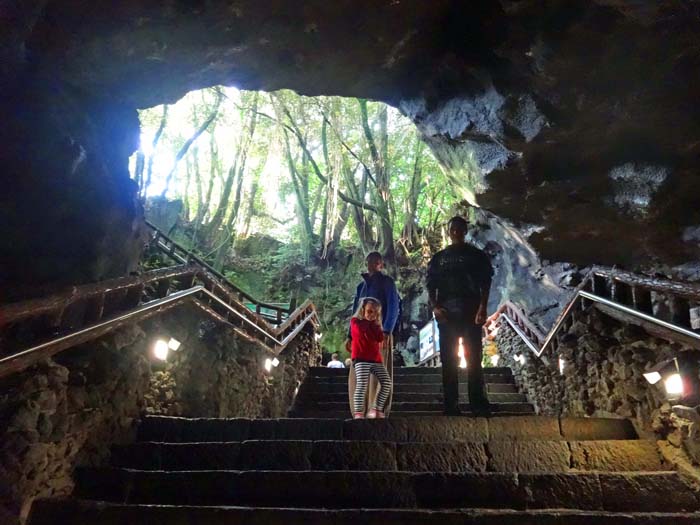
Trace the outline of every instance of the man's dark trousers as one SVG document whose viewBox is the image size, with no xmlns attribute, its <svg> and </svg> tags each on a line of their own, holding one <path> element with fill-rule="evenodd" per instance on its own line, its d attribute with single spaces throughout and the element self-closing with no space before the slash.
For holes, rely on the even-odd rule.
<svg viewBox="0 0 700 525">
<path fill-rule="evenodd" d="M 438 323 L 440 342 L 440 352 L 442 365 L 444 405 L 446 412 L 455 412 L 459 406 L 459 367 L 458 346 L 459 338 L 462 337 L 467 365 L 467 375 L 469 399 L 471 408 L 488 408 L 488 400 L 486 396 L 483 371 L 481 362 L 483 353 L 482 344 L 482 326 L 448 321 L 449 322 Z"/>
</svg>

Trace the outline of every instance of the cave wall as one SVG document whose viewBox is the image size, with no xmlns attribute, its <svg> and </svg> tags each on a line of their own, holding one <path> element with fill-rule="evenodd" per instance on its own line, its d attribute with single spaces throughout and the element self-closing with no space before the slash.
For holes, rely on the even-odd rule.
<svg viewBox="0 0 700 525">
<path fill-rule="evenodd" d="M 624 264 L 631 269 L 683 264 L 700 259 L 700 242 L 695 230 L 700 226 L 700 88 L 700 5 L 682 0 L 529 0 L 341 1 L 330 3 L 320 0 L 255 2 L 251 0 L 162 3 L 40 0 L 4 6 L 0 20 L 1 156 L 0 235 L 9 242 L 0 255 L 1 301 L 28 295 L 45 284 L 89 281 L 132 272 L 140 247 L 142 213 L 127 173 L 127 160 L 139 137 L 136 109 L 176 100 L 190 90 L 218 84 L 265 90 L 289 88 L 302 93 L 369 97 L 393 104 L 411 117 L 464 198 L 507 220 L 508 228 L 531 232 L 527 241 L 545 260 L 578 263 Z"/>
<path fill-rule="evenodd" d="M 540 359 L 529 349 L 507 323 L 500 324 L 495 342 L 503 364 L 511 367 L 518 387 L 535 406 L 538 414 L 583 417 L 630 418 L 641 436 L 661 440 L 669 458 L 680 457 L 679 452 L 689 456 L 696 465 L 700 463 L 700 416 L 695 408 L 677 408 L 666 397 L 662 384 L 650 385 L 642 375 L 648 368 L 673 356 L 690 363 L 689 373 L 697 374 L 700 351 L 680 344 L 653 337 L 640 328 L 622 324 L 602 314 L 594 307 L 590 307 L 584 312 L 577 313 L 576 322 L 562 335 L 560 347 L 556 353 L 548 351 Z M 699 377 L 692 377 L 685 385 L 693 385 L 695 395 L 683 400 L 683 404 L 697 405 Z M 518 354 L 525 356 L 525 363 L 521 365 L 513 359 Z M 558 360 L 560 356 L 564 361 L 564 373 L 560 374 Z"/>
<path fill-rule="evenodd" d="M 213 321 L 194 306 L 186 304 L 168 311 L 160 316 L 120 330 L 103 338 L 66 351 L 24 372 L 2 379 L 0 386 L 0 523 L 11 525 L 26 517 L 33 498 L 67 495 L 73 488 L 72 473 L 75 466 L 102 465 L 108 460 L 111 446 L 132 441 L 139 418 L 146 413 L 206 417 L 282 417 L 291 406 L 298 386 L 312 364 L 320 361 L 320 350 L 311 335 L 303 333 L 280 355 L 281 364 L 268 375 L 261 368 L 267 353 L 255 344 L 232 334 L 226 325 Z M 183 344 L 164 364 L 150 357 L 153 343 L 157 337 L 175 337 Z"/>
</svg>

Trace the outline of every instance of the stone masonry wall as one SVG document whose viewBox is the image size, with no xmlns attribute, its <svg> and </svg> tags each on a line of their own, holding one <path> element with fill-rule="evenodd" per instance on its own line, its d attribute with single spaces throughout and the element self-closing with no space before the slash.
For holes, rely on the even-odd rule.
<svg viewBox="0 0 700 525">
<path fill-rule="evenodd" d="M 682 449 L 696 462 L 700 463 L 700 441 L 697 437 L 699 418 L 695 409 L 672 408 L 661 384 L 651 385 L 642 376 L 646 368 L 665 359 L 681 355 L 685 359 L 699 361 L 700 351 L 650 336 L 639 328 L 618 323 L 592 307 L 585 312 L 577 314 L 577 319 L 565 335 L 556 354 L 546 352 L 538 359 L 507 324 L 502 324 L 496 337 L 496 341 L 503 365 L 511 367 L 518 386 L 528 397 L 539 414 L 630 418 L 641 435 L 653 436 L 668 443 L 677 449 Z M 526 357 L 522 366 L 513 359 L 519 352 Z M 559 370 L 559 357 L 564 361 L 563 375 Z"/>
<path fill-rule="evenodd" d="M 145 413 L 221 417 L 242 416 L 254 417 L 282 416 L 291 405 L 297 385 L 304 377 L 310 364 L 316 364 L 321 352 L 310 334 L 302 332 L 280 357 L 280 365 L 269 375 L 263 371 L 262 364 L 267 354 L 258 346 L 234 335 L 224 323 L 215 322 L 193 305 L 182 305 L 154 318 L 115 332 L 101 339 L 61 353 L 25 372 L 8 377 L 0 382 L 0 524 L 14 525 L 25 519 L 33 498 L 66 495 L 72 491 L 72 471 L 76 465 L 101 465 L 107 460 L 111 445 L 130 441 L 140 417 Z M 153 344 L 158 337 L 176 337 L 182 344 L 179 351 L 170 355 L 166 363 L 156 361 L 151 355 Z"/>
</svg>

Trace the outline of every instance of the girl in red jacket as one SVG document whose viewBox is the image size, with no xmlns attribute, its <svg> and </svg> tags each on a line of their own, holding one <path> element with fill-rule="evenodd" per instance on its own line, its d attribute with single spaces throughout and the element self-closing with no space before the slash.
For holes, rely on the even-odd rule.
<svg viewBox="0 0 700 525">
<path fill-rule="evenodd" d="M 377 396 L 376 405 L 371 407 L 367 415 L 368 418 L 384 418 L 384 407 L 388 399 L 392 386 L 390 377 L 382 361 L 380 346 L 384 338 L 381 321 L 381 304 L 376 298 L 366 297 L 360 301 L 360 306 L 351 320 L 352 360 L 356 375 L 356 386 L 353 400 L 355 409 L 354 414 L 355 419 L 364 418 L 364 409 L 370 374 L 374 374 L 380 384 L 380 389 Z"/>
</svg>

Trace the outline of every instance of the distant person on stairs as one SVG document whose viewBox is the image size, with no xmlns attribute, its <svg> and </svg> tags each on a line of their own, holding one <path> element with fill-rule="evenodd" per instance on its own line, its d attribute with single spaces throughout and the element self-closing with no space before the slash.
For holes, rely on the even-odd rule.
<svg viewBox="0 0 700 525">
<path fill-rule="evenodd" d="M 382 307 L 379 300 L 369 297 L 361 299 L 359 308 L 351 320 L 351 332 L 352 340 L 351 347 L 353 367 L 356 375 L 356 383 L 353 395 L 354 412 L 353 417 L 356 419 L 365 417 L 365 406 L 368 390 L 370 375 L 377 377 L 380 386 L 376 401 L 371 401 L 371 408 L 367 414 L 367 418 L 385 418 L 384 410 L 392 388 L 391 379 L 384 365 L 380 348 L 385 336 L 382 329 L 381 316 Z"/>
<path fill-rule="evenodd" d="M 472 410 L 478 413 L 488 412 L 489 404 L 485 389 L 482 365 L 482 328 L 487 316 L 487 306 L 493 271 L 489 257 L 481 250 L 465 242 L 468 222 L 457 215 L 449 221 L 448 227 L 451 245 L 433 256 L 428 266 L 427 283 L 430 304 L 438 324 L 440 340 L 440 352 L 442 367 L 445 415 L 459 415 L 458 366 L 458 341 L 462 337 L 467 363 L 467 375 L 469 399 Z"/>
<path fill-rule="evenodd" d="M 336 352 L 331 355 L 331 360 L 328 362 L 327 367 L 330 368 L 345 368 L 345 365 L 339 360 L 339 356 Z"/>
<path fill-rule="evenodd" d="M 379 301 L 382 308 L 381 321 L 384 337 L 381 350 L 384 363 L 390 378 L 393 378 L 393 333 L 398 321 L 400 300 L 394 280 L 389 276 L 383 273 L 384 265 L 383 259 L 380 253 L 375 251 L 368 254 L 366 258 L 367 272 L 362 274 L 362 281 L 357 287 L 352 311 L 356 312 L 362 298 L 373 297 Z M 355 388 L 355 368 L 351 366 L 349 378 L 349 391 L 350 411 L 354 413 L 353 395 Z M 376 379 L 371 377 L 366 404 L 369 405 L 377 397 L 378 385 Z M 352 334 L 350 329 L 345 347 L 349 353 L 351 349 Z M 391 392 L 384 411 L 389 414 L 391 406 Z"/>
</svg>

